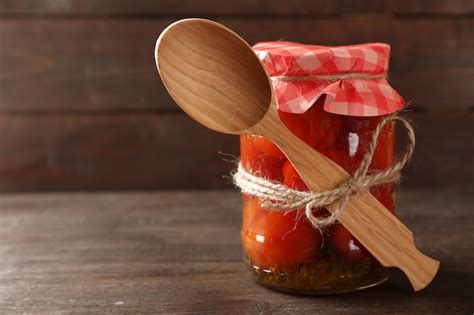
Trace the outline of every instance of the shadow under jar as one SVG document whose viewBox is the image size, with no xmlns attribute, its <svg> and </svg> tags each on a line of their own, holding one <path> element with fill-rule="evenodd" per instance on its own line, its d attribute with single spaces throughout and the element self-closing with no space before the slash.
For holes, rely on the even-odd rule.
<svg viewBox="0 0 474 315">
<path fill-rule="evenodd" d="M 241 233 L 245 259 L 255 279 L 264 286 L 283 291 L 308 294 L 332 294 L 348 292 L 374 286 L 388 279 L 390 273 L 389 269 L 384 267 L 365 249 L 345 227 L 338 223 L 328 227 L 321 231 L 314 228 L 304 215 L 304 209 L 285 212 L 266 209 L 261 206 L 262 201 L 256 197 L 243 194 L 243 223 Z M 279 100 L 279 116 L 283 123 L 297 136 L 313 148 L 340 165 L 352 175 L 356 171 L 368 149 L 374 129 L 385 116 L 403 107 L 403 99 L 397 99 L 398 103 L 387 109 L 386 103 L 381 115 L 375 115 L 373 110 L 368 116 L 356 108 L 357 115 L 352 115 L 348 111 L 344 114 L 329 112 L 340 110 L 326 106 L 341 96 L 337 94 L 324 94 L 332 84 L 338 84 L 341 93 L 347 93 L 344 89 L 349 83 L 365 85 L 373 76 L 369 74 L 367 78 L 351 79 L 361 81 L 342 83 L 336 79 L 330 82 L 311 77 L 315 89 L 319 89 L 320 93 L 308 108 L 297 113 L 289 112 L 291 105 L 282 110 L 281 105 L 289 99 Z M 240 137 L 241 163 L 245 170 L 257 176 L 282 183 L 291 188 L 303 191 L 309 190 L 293 166 L 279 149 L 270 141 L 260 136 L 245 135 Z M 389 168 L 395 161 L 395 139 L 393 122 L 383 127 L 368 173 Z M 366 58 L 367 50 L 376 52 L 388 60 L 378 67 L 373 67 L 373 71 L 386 72 L 388 67 L 389 46 L 382 44 L 370 44 L 366 45 L 339 47 L 303 46 L 313 48 L 317 57 L 318 50 L 330 51 L 353 48 L 359 58 Z M 395 214 L 394 184 L 384 184 L 370 188 L 371 193 L 386 207 Z M 265 56 L 263 63 L 272 78 L 278 77 L 275 62 L 268 64 L 268 55 L 276 59 L 281 53 L 281 49 L 272 55 L 270 43 L 261 43 L 254 47 L 259 57 Z M 350 71 L 364 72 L 364 69 L 356 69 L 362 63 L 355 56 Z M 312 212 L 318 216 L 326 216 L 330 213 L 325 209 L 316 209 Z M 281 67 L 287 75 L 292 72 L 291 62 L 286 62 L 287 68 Z M 275 94 L 281 96 L 279 82 L 274 81 Z M 357 107 L 357 102 L 347 101 L 347 106 Z M 288 84 L 295 81 L 289 80 L 284 82 L 284 88 L 289 89 Z M 308 84 L 308 80 L 298 80 L 297 84 Z M 331 62 L 336 65 L 338 60 L 334 60 L 336 51 Z M 365 92 L 363 85 L 358 92 Z M 306 74 L 300 71 L 297 75 L 301 76 Z M 290 46 L 301 44 L 285 43 Z M 377 74 L 375 80 L 381 80 Z M 311 62 L 307 59 L 306 66 Z M 262 50 L 268 53 L 262 55 Z"/>
</svg>

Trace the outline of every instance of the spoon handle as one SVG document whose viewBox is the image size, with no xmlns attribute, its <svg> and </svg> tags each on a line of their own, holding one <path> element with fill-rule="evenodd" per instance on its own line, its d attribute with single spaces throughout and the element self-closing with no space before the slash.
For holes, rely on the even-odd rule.
<svg viewBox="0 0 474 315">
<path fill-rule="evenodd" d="M 439 262 L 420 253 L 414 243 L 414 239 L 410 230 L 401 222 L 372 195 L 368 191 L 352 196 L 347 203 L 338 220 L 342 224 L 354 235 L 381 264 L 388 267 L 392 266 L 400 268 L 407 276 L 415 291 L 419 291 L 428 285 L 433 279 L 439 267 Z M 311 191 L 320 191 L 332 189 L 351 177 L 344 169 L 305 143 L 288 130 L 279 119 L 276 109 L 270 109 L 262 121 L 252 132 L 259 134 L 273 141 L 286 155 L 298 172 Z M 331 213 L 336 210 L 337 204 L 332 204 L 326 207 Z M 269 108 L 276 108 L 273 103 Z"/>
</svg>

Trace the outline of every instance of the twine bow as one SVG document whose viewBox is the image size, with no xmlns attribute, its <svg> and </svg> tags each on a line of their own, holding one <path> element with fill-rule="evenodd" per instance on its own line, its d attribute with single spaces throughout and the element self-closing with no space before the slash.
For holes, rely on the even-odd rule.
<svg viewBox="0 0 474 315">
<path fill-rule="evenodd" d="M 278 182 L 272 181 L 255 175 L 245 170 L 240 162 L 238 168 L 233 175 L 233 180 L 235 185 L 240 188 L 242 192 L 257 197 L 262 200 L 261 206 L 269 210 L 282 211 L 291 211 L 303 208 L 305 209 L 305 215 L 315 228 L 320 229 L 335 223 L 338 219 L 351 196 L 360 192 L 368 190 L 370 187 L 382 184 L 395 182 L 400 179 L 400 171 L 410 159 L 413 153 L 415 144 L 415 136 L 413 128 L 409 122 L 403 118 L 395 115 L 391 115 L 382 120 L 376 127 L 373 133 L 372 138 L 367 151 L 353 177 L 344 182 L 334 189 L 318 192 L 309 192 L 294 190 Z M 379 136 L 382 129 L 386 124 L 393 121 L 400 122 L 406 129 L 408 136 L 408 143 L 405 152 L 395 164 L 385 170 L 377 172 L 373 174 L 367 174 L 377 145 Z M 335 202 L 338 203 L 335 211 L 327 217 L 318 217 L 313 214 L 313 209 L 324 207 Z"/>
</svg>

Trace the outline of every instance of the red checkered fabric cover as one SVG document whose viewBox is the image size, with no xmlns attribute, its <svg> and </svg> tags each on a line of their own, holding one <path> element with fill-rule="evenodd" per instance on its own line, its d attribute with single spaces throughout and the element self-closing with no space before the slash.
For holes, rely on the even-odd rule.
<svg viewBox="0 0 474 315">
<path fill-rule="evenodd" d="M 334 47 L 307 45 L 296 43 L 279 41 L 258 43 L 252 47 L 271 77 L 279 110 L 294 113 L 303 113 L 309 109 L 321 95 L 326 95 L 324 107 L 325 111 L 337 114 L 356 116 L 377 116 L 392 113 L 404 107 L 404 101 L 398 93 L 390 86 L 385 78 L 388 69 L 390 50 L 390 45 L 379 43 Z M 338 74 L 345 78 L 337 78 Z"/>
</svg>

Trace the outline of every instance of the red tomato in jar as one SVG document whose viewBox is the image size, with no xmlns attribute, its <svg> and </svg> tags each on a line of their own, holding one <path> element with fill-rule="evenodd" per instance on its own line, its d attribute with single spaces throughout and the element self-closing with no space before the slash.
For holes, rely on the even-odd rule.
<svg viewBox="0 0 474 315">
<path fill-rule="evenodd" d="M 347 261 L 351 263 L 356 263 L 367 262 L 374 258 L 360 242 L 341 224 L 337 224 L 332 227 L 331 236 L 331 242 L 338 253 Z M 395 213 L 395 208 L 393 196 L 394 190 L 394 184 L 385 184 L 371 189 L 371 193 L 393 214 Z"/>
<path fill-rule="evenodd" d="M 337 224 L 332 226 L 331 237 L 331 241 L 333 246 L 338 253 L 342 256 L 344 260 L 350 263 L 355 263 L 370 262 L 373 257 L 367 250 L 342 224 Z"/>
<path fill-rule="evenodd" d="M 242 237 L 243 246 L 254 264 L 262 268 L 273 268 L 284 269 L 293 267 L 298 264 L 306 262 L 312 259 L 322 245 L 322 237 L 319 231 L 315 230 L 309 222 L 304 218 L 304 214 L 298 211 L 284 212 L 267 210 L 260 207 L 260 200 L 252 197 L 245 197 Z"/>
<path fill-rule="evenodd" d="M 343 124 L 340 119 L 339 115 L 323 112 L 320 118 L 320 132 L 324 135 L 321 141 L 315 149 L 322 150 L 333 148 L 341 133 Z"/>
<path fill-rule="evenodd" d="M 261 151 L 264 154 L 266 154 L 274 158 L 279 159 L 286 159 L 286 157 L 284 154 L 274 143 L 267 139 L 263 137 L 259 136 L 252 136 L 251 138 L 256 149 Z"/>
<path fill-rule="evenodd" d="M 359 133 L 363 131 L 374 130 L 377 125 L 380 121 L 381 120 L 381 116 L 371 117 L 363 117 L 345 116 L 341 116 L 341 118 L 343 122 L 344 129 L 349 132 L 355 133 Z"/>
<path fill-rule="evenodd" d="M 315 125 L 312 124 L 311 117 L 308 112 L 301 114 L 288 113 L 284 112 L 279 112 L 279 116 L 281 120 L 288 129 L 295 135 L 300 139 L 310 146 L 314 148 L 320 140 L 321 135 L 318 130 L 315 129 Z"/>
<path fill-rule="evenodd" d="M 372 140 L 374 130 L 383 117 L 350 117 L 348 116 L 343 118 L 345 136 L 342 140 L 345 142 L 344 155 L 348 156 L 347 165 L 347 170 L 352 173 L 358 168 Z M 375 150 L 369 170 L 373 171 L 386 169 L 394 164 L 395 150 L 395 146 L 393 134 L 394 130 L 394 126 L 393 123 L 385 125 L 379 136 L 377 146 Z"/>
<path fill-rule="evenodd" d="M 334 147 L 328 148 L 324 148 L 319 150 L 320 154 L 321 153 L 334 162 L 342 167 L 344 167 L 345 166 L 341 165 L 341 161 L 344 161 L 344 157 L 340 154 L 342 154 L 340 148 L 336 145 L 332 146 Z"/>
<path fill-rule="evenodd" d="M 261 268 L 267 269 L 271 268 L 284 269 L 291 268 L 301 263 L 310 261 L 315 255 L 321 246 L 322 242 L 322 238 L 320 232 L 314 229 L 310 223 L 301 214 L 296 211 L 287 212 L 273 211 L 261 209 L 265 213 L 254 218 L 248 229 L 242 229 L 242 240 L 244 249 L 249 255 L 253 264 Z"/>
<path fill-rule="evenodd" d="M 309 191 L 309 189 L 300 176 L 290 161 L 288 161 L 283 165 L 284 184 L 289 187 L 297 190 L 304 191 Z"/>
<path fill-rule="evenodd" d="M 283 175 L 282 168 L 286 160 L 287 159 L 280 159 L 266 154 L 257 148 L 253 140 L 254 136 L 244 135 L 240 137 L 241 158 L 241 162 L 244 168 L 249 171 L 258 176 L 260 176 L 270 180 L 282 182 L 283 180 Z"/>
<path fill-rule="evenodd" d="M 373 157 L 371 165 L 371 169 L 378 170 L 383 170 L 391 166 L 395 163 L 395 138 L 393 134 L 394 132 L 394 123 L 385 125 L 380 134 L 378 139 L 378 143 Z"/>
<path fill-rule="evenodd" d="M 242 194 L 244 204 L 243 209 L 243 214 L 242 229 L 244 230 L 248 229 L 251 225 L 255 217 L 259 216 L 263 211 L 260 206 L 260 200 L 257 198 L 246 194 Z"/>
<path fill-rule="evenodd" d="M 337 224 L 332 227 L 331 240 L 333 246 L 340 255 L 349 263 L 355 263 L 368 262 L 373 259 L 375 259 L 368 251 L 345 227 L 340 224 Z M 395 214 L 395 209 L 393 196 L 394 188 L 394 184 L 385 184 L 371 189 L 371 193 L 392 213 Z"/>
<path fill-rule="evenodd" d="M 304 191 L 309 191 L 309 189 L 300 176 L 290 161 L 287 161 L 283 168 L 284 180 L 284 184 L 289 187 L 297 190 Z M 324 217 L 329 215 L 328 209 L 314 209 L 312 214 L 318 217 Z M 301 211 L 305 211 L 302 208 Z"/>
<path fill-rule="evenodd" d="M 312 147 L 315 148 L 321 143 L 326 135 L 322 118 L 325 113 L 323 109 L 324 97 L 321 97 L 311 108 L 304 113 L 298 114 L 284 112 L 278 111 L 281 120 L 288 129 L 299 138 Z"/>
</svg>

